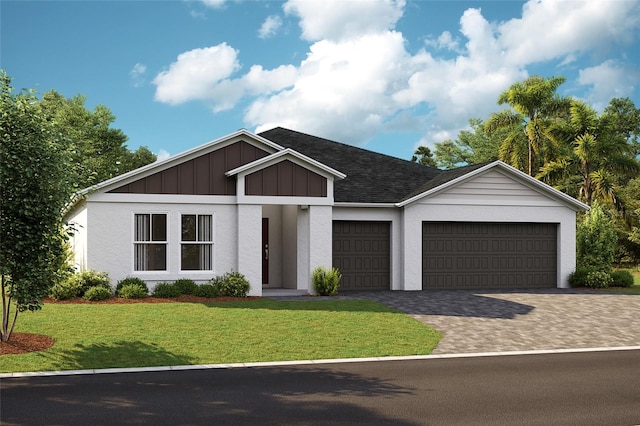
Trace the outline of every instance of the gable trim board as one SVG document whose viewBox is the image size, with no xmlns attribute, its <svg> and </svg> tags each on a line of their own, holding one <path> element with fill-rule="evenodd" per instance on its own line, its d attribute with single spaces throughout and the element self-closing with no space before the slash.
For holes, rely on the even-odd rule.
<svg viewBox="0 0 640 426">
<path fill-rule="evenodd" d="M 160 162 L 143 167 L 80 192 L 75 204 L 67 210 L 67 219 L 80 225 L 72 242 L 77 269 L 94 269 L 108 272 L 114 282 L 129 276 L 139 276 L 153 286 L 159 282 L 187 278 L 202 282 L 231 270 L 242 272 L 252 283 L 250 295 L 262 295 L 262 218 L 269 218 L 269 286 L 313 292 L 311 273 L 315 267 L 354 262 L 378 262 L 376 267 L 345 268 L 345 282 L 360 282 L 346 287 L 403 290 L 422 290 L 424 275 L 424 227 L 431 223 L 478 224 L 491 228 L 503 224 L 530 224 L 534 228 L 550 226 L 556 230 L 555 279 L 543 285 L 567 286 L 567 278 L 575 267 L 575 215 L 587 206 L 501 162 L 478 165 L 443 171 L 282 128 L 276 128 L 258 135 L 242 130 Z M 211 188 L 207 180 L 222 176 L 236 188 L 233 194 L 162 193 L 158 190 L 145 193 L 113 192 L 124 186 L 142 188 L 141 181 L 186 163 L 207 163 L 193 184 Z M 166 271 L 134 271 L 135 249 L 133 222 L 136 214 L 166 213 Z M 182 256 L 208 255 L 208 250 L 185 246 L 198 243 L 182 241 L 181 227 L 184 214 L 212 215 L 212 271 L 180 271 Z M 231 167 L 229 162 L 218 161 L 226 148 L 239 149 L 238 142 L 265 152 L 257 158 L 250 153 L 239 165 Z M 343 225 L 360 230 L 377 229 L 382 237 L 348 236 L 335 229 Z M 363 254 L 362 245 L 388 240 L 388 254 Z M 367 269 L 379 269 L 379 273 L 366 282 Z M 347 250 L 333 251 L 340 238 Z M 485 273 L 484 283 L 492 280 L 490 272 Z M 184 258 L 191 265 L 198 264 L 196 260 Z M 495 286 L 509 285 L 496 281 Z"/>
</svg>

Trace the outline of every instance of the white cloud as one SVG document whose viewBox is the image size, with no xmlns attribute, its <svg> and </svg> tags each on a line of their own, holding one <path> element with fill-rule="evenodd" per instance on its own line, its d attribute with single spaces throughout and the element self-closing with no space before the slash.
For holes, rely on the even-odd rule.
<svg viewBox="0 0 640 426">
<path fill-rule="evenodd" d="M 265 20 L 261 26 L 258 32 L 258 36 L 263 39 L 271 37 L 275 35 L 282 25 L 282 20 L 279 16 L 275 15 L 269 15 Z"/>
<path fill-rule="evenodd" d="M 159 149 L 161 150 L 156 154 L 157 159 L 156 162 L 159 162 L 168 159 L 171 155 L 169 152 L 163 149 Z"/>
<path fill-rule="evenodd" d="M 220 8 L 224 6 L 226 0 L 201 0 L 202 3 L 207 7 L 216 9 Z"/>
<path fill-rule="evenodd" d="M 624 97 L 633 92 L 634 88 L 640 81 L 640 70 L 635 68 L 629 69 L 612 60 L 608 60 L 598 65 L 580 70 L 578 81 L 581 85 L 591 86 L 588 97 L 588 101 L 597 109 L 602 111 L 612 97 Z"/>
<path fill-rule="evenodd" d="M 140 87 L 146 83 L 144 76 L 147 70 L 147 68 L 144 64 L 136 63 L 129 73 L 131 84 L 135 87 Z"/>
<path fill-rule="evenodd" d="M 504 22 L 488 22 L 480 9 L 468 8 L 459 19 L 459 36 L 445 30 L 434 40 L 426 40 L 422 50 L 414 54 L 407 52 L 404 36 L 394 28 L 404 12 L 405 0 L 304 1 L 288 0 L 283 7 L 286 14 L 299 18 L 302 38 L 311 41 L 306 58 L 297 64 L 284 64 L 270 70 L 254 64 L 245 74 L 239 74 L 238 51 L 225 44 L 183 53 L 169 68 L 156 77 L 156 99 L 173 105 L 195 99 L 213 105 L 213 111 L 234 107 L 243 97 L 250 100 L 243 119 L 258 131 L 275 126 L 284 126 L 352 143 L 364 143 L 375 135 L 400 123 L 417 123 L 406 118 L 418 109 L 423 132 L 422 142 L 428 145 L 456 136 L 459 130 L 467 128 L 469 117 L 484 118 L 500 108 L 496 103 L 498 95 L 510 85 L 527 77 L 529 66 L 553 60 L 565 66 L 573 65 L 597 51 L 603 63 L 580 71 L 579 84 L 591 87 L 591 97 L 598 102 L 627 93 L 640 82 L 637 70 L 632 70 L 622 62 L 608 61 L 608 49 L 628 42 L 640 29 L 640 2 L 588 0 L 573 1 L 531 0 L 524 4 L 522 17 Z M 267 18 L 261 31 L 266 37 L 278 24 L 269 23 Z M 441 48 L 449 52 L 444 58 L 436 55 Z"/>
<path fill-rule="evenodd" d="M 405 0 L 354 0 L 350 1 L 336 0 L 311 1 L 307 0 L 288 0 L 283 7 L 285 13 L 298 16 L 300 20 L 299 24 L 302 31 L 302 38 L 312 41 L 324 40 L 337 41 L 388 30 L 393 28 L 402 15 L 405 5 Z"/>
<path fill-rule="evenodd" d="M 217 100 L 221 97 L 229 94 L 223 81 L 240 68 L 237 56 L 238 52 L 225 43 L 210 47 L 196 49 L 180 54 L 175 62 L 170 65 L 169 69 L 158 74 L 153 81 L 156 86 L 155 99 L 161 102 L 176 105 L 192 100 Z"/>
</svg>

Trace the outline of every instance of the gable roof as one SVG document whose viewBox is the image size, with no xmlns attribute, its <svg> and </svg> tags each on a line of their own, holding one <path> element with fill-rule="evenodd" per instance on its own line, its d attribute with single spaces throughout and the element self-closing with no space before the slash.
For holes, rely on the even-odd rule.
<svg viewBox="0 0 640 426">
<path fill-rule="evenodd" d="M 501 161 L 495 161 L 493 162 L 462 167 L 445 171 L 439 176 L 431 181 L 426 183 L 403 200 L 396 205 L 399 207 L 403 207 L 415 201 L 429 197 L 441 192 L 451 187 L 459 184 L 492 169 L 498 169 L 517 181 L 548 197 L 556 200 L 576 211 L 583 210 L 589 210 L 589 206 L 562 192 Z"/>
<path fill-rule="evenodd" d="M 334 182 L 334 201 L 339 202 L 364 203 L 397 203 L 429 181 L 441 174 L 441 170 L 345 144 L 287 129 L 280 127 L 259 133 L 259 135 L 283 147 L 290 148 L 334 169 L 347 174 L 345 179 Z"/>
</svg>

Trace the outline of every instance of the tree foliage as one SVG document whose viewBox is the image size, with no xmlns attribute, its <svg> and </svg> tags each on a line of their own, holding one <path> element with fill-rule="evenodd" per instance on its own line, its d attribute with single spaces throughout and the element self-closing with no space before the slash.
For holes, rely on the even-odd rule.
<svg viewBox="0 0 640 426">
<path fill-rule="evenodd" d="M 498 104 L 508 104 L 513 110 L 505 110 L 491 115 L 485 124 L 489 134 L 499 130 L 506 130 L 507 134 L 500 148 L 500 158 L 525 171 L 532 176 L 536 173 L 537 169 L 546 159 L 555 157 L 557 147 L 557 142 L 553 136 L 552 130 L 557 120 L 568 109 L 569 100 L 556 95 L 556 90 L 565 81 L 564 77 L 557 76 L 546 79 L 539 76 L 533 76 L 522 82 L 516 82 L 500 95 L 498 99 Z"/>
<path fill-rule="evenodd" d="M 578 224 L 577 233 L 577 258 L 579 267 L 603 271 L 610 271 L 613 262 L 616 249 L 617 237 L 614 227 L 613 221 L 607 216 L 599 203 L 595 203 L 590 211 L 584 216 L 584 220 Z"/>
<path fill-rule="evenodd" d="M 425 146 L 419 146 L 414 153 L 411 159 L 412 162 L 416 162 L 420 164 L 432 167 L 437 167 L 435 160 L 433 158 L 433 154 L 429 148 Z"/>
<path fill-rule="evenodd" d="M 71 167 L 69 171 L 77 188 L 81 189 L 106 180 L 155 161 L 156 157 L 147 147 L 140 147 L 135 151 L 131 151 L 126 147 L 127 137 L 120 129 L 111 128 L 116 118 L 105 105 L 97 105 L 92 112 L 85 107 L 86 98 L 82 95 L 77 95 L 71 98 L 66 98 L 53 89 L 42 96 L 41 104 L 43 109 L 52 116 L 57 125 L 67 136 L 68 149 L 71 153 Z"/>
<path fill-rule="evenodd" d="M 2 291 L 2 323 L 0 329 L 0 339 L 7 342 L 12 332 L 19 312 L 41 309 L 41 301 L 60 274 L 59 267 L 65 256 L 66 233 L 63 226 L 61 213 L 71 194 L 72 186 L 68 171 L 70 158 L 65 137 L 49 112 L 43 108 L 33 93 L 25 92 L 14 94 L 10 78 L 3 70 L 0 74 L 0 165 L 0 270 Z M 12 301 L 16 305 L 12 314 Z"/>
<path fill-rule="evenodd" d="M 435 158 L 437 166 L 449 169 L 462 165 L 471 164 L 475 164 L 497 160 L 498 158 L 498 151 L 504 132 L 496 132 L 490 136 L 485 131 L 485 126 L 482 120 L 478 118 L 473 118 L 469 120 L 471 130 L 463 130 L 459 132 L 457 140 L 446 140 L 441 143 L 435 143 Z"/>
</svg>

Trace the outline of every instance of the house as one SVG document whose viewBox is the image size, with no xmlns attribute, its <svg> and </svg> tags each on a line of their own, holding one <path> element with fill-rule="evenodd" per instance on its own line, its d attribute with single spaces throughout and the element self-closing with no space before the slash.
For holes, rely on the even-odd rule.
<svg viewBox="0 0 640 426">
<path fill-rule="evenodd" d="M 576 213 L 589 207 L 499 161 L 444 171 L 283 128 L 276 128 L 257 134 L 241 130 L 175 156 L 138 169 L 82 191 L 67 216 L 77 231 L 72 241 L 77 269 L 106 270 L 115 281 L 130 276 L 140 277 L 152 287 L 157 283 L 187 277 L 202 282 L 231 270 L 243 273 L 251 283 L 250 295 L 261 295 L 264 288 L 296 289 L 313 293 L 310 277 L 315 266 L 339 267 L 344 277 L 340 290 L 391 290 L 517 288 L 545 288 L 566 287 L 568 277 L 575 267 Z"/>
</svg>

